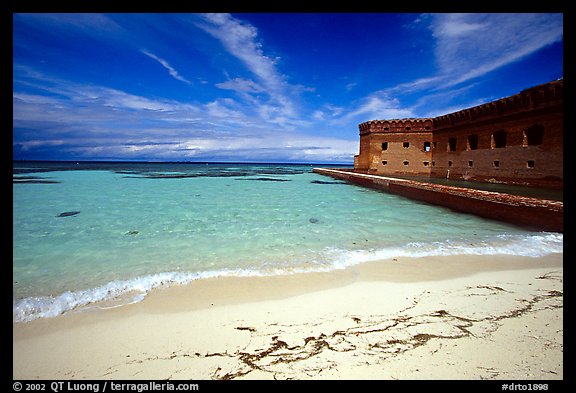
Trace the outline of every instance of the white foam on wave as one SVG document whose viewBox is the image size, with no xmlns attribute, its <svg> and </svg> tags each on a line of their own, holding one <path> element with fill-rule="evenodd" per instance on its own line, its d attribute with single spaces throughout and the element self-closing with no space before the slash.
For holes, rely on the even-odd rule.
<svg viewBox="0 0 576 393">
<path fill-rule="evenodd" d="M 451 241 L 422 243 L 412 242 L 400 247 L 366 250 L 345 250 L 335 249 L 331 251 L 334 255 L 334 268 L 344 268 L 366 262 L 390 259 L 397 257 L 417 257 L 461 255 L 512 255 L 530 257 L 539 257 L 555 253 L 563 253 L 563 235 L 559 233 L 539 233 L 527 235 L 512 235 L 508 234 L 500 235 L 493 239 L 475 242 L 467 241 Z"/>
<path fill-rule="evenodd" d="M 537 257 L 563 252 L 563 235 L 559 233 L 543 233 L 530 234 L 503 234 L 492 239 L 475 242 L 467 241 L 451 241 L 420 243 L 414 241 L 403 246 L 366 250 L 327 249 L 322 257 L 322 262 L 313 263 L 307 266 L 276 268 L 263 270 L 251 269 L 229 269 L 192 273 L 188 272 L 168 272 L 148 275 L 127 280 L 116 280 L 95 288 L 75 291 L 68 291 L 57 296 L 30 297 L 13 301 L 13 322 L 27 322 L 40 318 L 54 317 L 69 311 L 97 303 L 117 299 L 123 296 L 130 295 L 131 300 L 122 304 L 128 304 L 140 301 L 154 288 L 176 284 L 186 284 L 198 279 L 231 276 L 240 277 L 277 275 L 312 272 L 323 272 L 345 268 L 366 262 L 390 259 L 397 257 L 418 257 L 452 255 L 514 255 L 530 257 Z"/>
<path fill-rule="evenodd" d="M 131 304 L 142 300 L 148 292 L 155 288 L 177 284 L 186 284 L 198 279 L 229 276 L 239 276 L 237 277 L 261 275 L 255 271 L 238 269 L 234 270 L 211 271 L 198 273 L 174 272 L 168 272 L 142 276 L 127 280 L 116 280 L 95 288 L 65 292 L 57 296 L 48 296 L 30 297 L 13 301 L 13 322 L 28 322 L 40 318 L 48 318 L 60 315 L 68 311 L 80 308 L 95 303 L 117 299 L 123 296 L 132 295 L 130 300 L 123 304 Z"/>
</svg>

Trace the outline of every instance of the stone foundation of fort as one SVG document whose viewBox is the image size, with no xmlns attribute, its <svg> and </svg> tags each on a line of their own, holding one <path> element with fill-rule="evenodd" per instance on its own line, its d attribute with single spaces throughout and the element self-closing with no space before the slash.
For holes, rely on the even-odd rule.
<svg viewBox="0 0 576 393">
<path fill-rule="evenodd" d="M 412 199 L 446 207 L 460 212 L 477 215 L 486 218 L 507 222 L 531 230 L 544 231 L 563 232 L 563 202 L 497 192 L 486 191 L 470 188 L 465 188 L 397 178 L 357 173 L 351 170 L 339 169 L 314 168 L 314 172 L 323 175 L 328 176 L 354 184 L 383 191 Z"/>
</svg>

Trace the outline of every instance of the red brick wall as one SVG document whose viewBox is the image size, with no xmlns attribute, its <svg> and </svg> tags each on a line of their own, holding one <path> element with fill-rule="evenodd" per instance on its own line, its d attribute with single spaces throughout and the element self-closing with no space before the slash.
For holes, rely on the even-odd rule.
<svg viewBox="0 0 576 393">
<path fill-rule="evenodd" d="M 561 185 L 563 177 L 563 128 L 561 106 L 542 110 L 527 112 L 480 122 L 439 129 L 434 132 L 433 164 L 431 176 L 445 177 L 449 174 L 449 178 L 496 181 L 511 183 L 521 183 L 548 186 Z M 526 129 L 535 125 L 542 126 L 542 143 L 537 145 L 526 145 Z M 494 147 L 493 133 L 500 130 L 506 131 L 506 147 Z M 471 149 L 468 138 L 472 135 L 477 135 L 477 149 Z M 449 138 L 456 138 L 456 151 L 448 151 Z"/>
<path fill-rule="evenodd" d="M 563 81 L 561 80 L 524 90 L 519 94 L 475 107 L 430 119 L 375 120 L 360 124 L 360 153 L 355 159 L 355 169 L 359 172 L 387 175 L 415 175 L 534 185 L 555 188 L 563 188 Z M 533 126 L 541 127 L 542 140 L 535 144 L 527 144 L 527 129 Z M 505 132 L 506 140 L 504 146 L 498 146 L 496 132 Z M 431 148 L 428 152 L 424 142 L 431 142 Z"/>
</svg>

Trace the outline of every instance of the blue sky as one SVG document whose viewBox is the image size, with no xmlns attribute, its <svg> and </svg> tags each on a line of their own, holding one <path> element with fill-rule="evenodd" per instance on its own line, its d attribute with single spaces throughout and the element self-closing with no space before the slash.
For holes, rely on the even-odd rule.
<svg viewBox="0 0 576 393">
<path fill-rule="evenodd" d="M 13 14 L 13 159 L 82 160 L 204 161 L 352 163 L 359 146 L 358 124 L 367 120 L 437 116 L 514 94 L 525 88 L 563 77 L 563 14 L 411 14 L 66 14 Z"/>
</svg>

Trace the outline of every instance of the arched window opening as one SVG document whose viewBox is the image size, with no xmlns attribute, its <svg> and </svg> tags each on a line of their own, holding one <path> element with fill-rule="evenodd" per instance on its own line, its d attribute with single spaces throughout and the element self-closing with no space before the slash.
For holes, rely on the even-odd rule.
<svg viewBox="0 0 576 393">
<path fill-rule="evenodd" d="M 448 152 L 452 152 L 456 151 L 456 138 L 452 137 L 454 138 L 449 138 L 448 143 Z"/>
<path fill-rule="evenodd" d="M 502 148 L 506 147 L 507 137 L 507 132 L 504 130 L 497 130 L 499 131 L 495 131 L 492 135 L 492 148 Z"/>
<path fill-rule="evenodd" d="M 544 128 L 542 125 L 536 124 L 524 130 L 523 146 L 532 146 L 541 145 L 543 142 Z"/>
<path fill-rule="evenodd" d="M 468 144 L 468 150 L 477 150 L 478 148 L 478 135 L 469 135 L 467 140 Z"/>
</svg>

